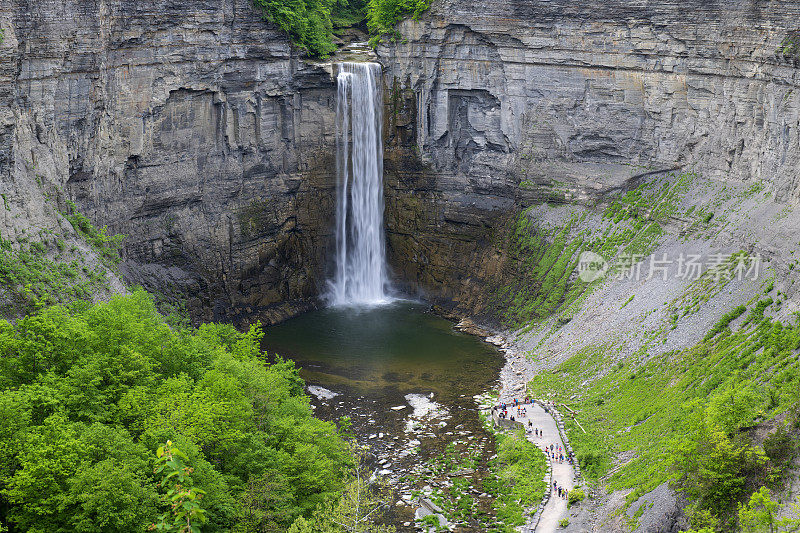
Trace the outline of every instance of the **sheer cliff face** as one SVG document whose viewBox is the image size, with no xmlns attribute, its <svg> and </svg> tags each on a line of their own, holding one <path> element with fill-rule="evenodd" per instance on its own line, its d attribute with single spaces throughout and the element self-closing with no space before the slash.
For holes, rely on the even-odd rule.
<svg viewBox="0 0 800 533">
<path fill-rule="evenodd" d="M 152 0 L 131 2 L 68 0 L 11 0 L 11 9 L 0 16 L 5 38 L 0 47 L 0 174 L 3 190 L 20 216 L 6 216 L 5 238 L 19 238 L 24 229 L 41 221 L 31 216 L 36 178 L 54 188 L 54 198 L 70 198 L 94 221 L 126 236 L 124 269 L 129 281 L 158 292 L 183 294 L 195 315 L 206 317 L 252 312 L 280 313 L 273 304 L 314 297 L 331 226 L 335 88 L 327 72 L 299 61 L 284 35 L 263 21 L 249 0 Z"/>
<path fill-rule="evenodd" d="M 386 72 L 386 191 L 388 247 L 395 274 L 412 287 L 480 312 L 489 280 L 502 276 L 505 259 L 496 231 L 518 207 L 542 200 L 593 202 L 640 174 L 681 167 L 718 180 L 765 179 L 779 199 L 800 199 L 799 58 L 775 54 L 783 39 L 800 31 L 800 4 L 788 1 L 648 2 L 539 0 L 476 2 L 442 0 L 418 21 L 405 21 L 399 28 L 402 38 L 379 49 Z M 285 36 L 263 21 L 248 0 L 133 1 L 10 0 L 0 15 L 0 187 L 7 200 L 0 236 L 16 242 L 32 229 L 58 226 L 46 206 L 70 198 L 95 222 L 127 236 L 123 269 L 128 281 L 158 292 L 184 295 L 196 317 L 259 313 L 267 319 L 283 316 L 285 301 L 301 305 L 318 293 L 332 228 L 334 169 L 334 84 L 326 71 L 299 60 Z"/>
<path fill-rule="evenodd" d="M 406 209 L 389 214 L 390 243 L 398 270 L 420 287 L 428 287 L 447 276 L 440 266 L 458 264 L 465 269 L 460 280 L 449 280 L 450 296 L 464 292 L 465 281 L 475 269 L 449 252 L 463 252 L 458 239 L 444 247 L 436 245 L 444 234 L 485 238 L 484 224 L 496 222 L 500 206 L 523 201 L 530 195 L 558 200 L 594 201 L 607 189 L 618 187 L 637 174 L 680 167 L 716 180 L 766 180 L 779 200 L 794 201 L 800 196 L 800 59 L 775 53 L 785 38 L 800 29 L 800 3 L 788 1 L 763 2 L 742 0 L 659 2 L 537 0 L 477 2 L 441 0 L 419 21 L 407 21 L 398 26 L 402 38 L 379 48 L 394 99 L 390 103 L 389 170 L 390 200 Z M 392 173 L 417 166 L 416 178 Z M 414 210 L 423 194 L 428 194 L 429 206 Z"/>
</svg>

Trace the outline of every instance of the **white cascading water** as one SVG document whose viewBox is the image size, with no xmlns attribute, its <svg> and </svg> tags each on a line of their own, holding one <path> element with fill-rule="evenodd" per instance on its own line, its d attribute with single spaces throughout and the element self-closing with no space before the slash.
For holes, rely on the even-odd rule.
<svg viewBox="0 0 800 533">
<path fill-rule="evenodd" d="M 337 140 L 337 190 L 335 275 L 329 282 L 328 302 L 335 306 L 380 304 L 390 300 L 386 293 L 387 278 L 383 226 L 384 203 L 382 178 L 383 173 L 381 67 L 378 63 L 340 63 L 338 67 L 336 120 Z"/>
</svg>

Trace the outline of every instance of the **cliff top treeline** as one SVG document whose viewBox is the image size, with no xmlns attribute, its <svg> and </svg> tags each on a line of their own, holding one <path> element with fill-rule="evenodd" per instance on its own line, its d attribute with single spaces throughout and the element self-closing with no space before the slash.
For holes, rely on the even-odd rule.
<svg viewBox="0 0 800 533">
<path fill-rule="evenodd" d="M 254 4 L 262 9 L 266 18 L 277 24 L 290 35 L 294 43 L 307 51 L 311 56 L 325 56 L 337 49 L 332 40 L 334 29 L 366 23 L 373 38 L 371 42 L 375 44 L 382 35 L 394 33 L 394 26 L 402 19 L 409 16 L 417 17 L 430 6 L 430 0 L 253 0 Z"/>
</svg>

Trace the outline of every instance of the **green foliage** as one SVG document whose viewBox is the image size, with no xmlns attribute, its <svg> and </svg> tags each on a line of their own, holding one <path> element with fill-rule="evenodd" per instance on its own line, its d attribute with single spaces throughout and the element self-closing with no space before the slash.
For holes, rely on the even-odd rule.
<svg viewBox="0 0 800 533">
<path fill-rule="evenodd" d="M 502 531 L 514 531 L 515 527 L 524 524 L 524 509 L 536 506 L 541 500 L 547 488 L 544 479 L 547 467 L 545 456 L 536 446 L 525 438 L 524 432 L 520 431 L 513 434 L 497 434 L 497 458 L 490 463 L 494 475 L 484 479 L 484 489 L 495 496 L 494 506 L 497 512 L 497 521 L 503 525 Z"/>
<path fill-rule="evenodd" d="M 10 246 L 0 246 L 0 283 L 6 290 L 6 299 L 0 309 L 4 315 L 10 317 L 17 316 L 43 305 L 82 299 L 90 299 L 92 294 L 108 284 L 106 271 L 102 267 L 90 268 L 82 262 L 83 256 L 78 259 L 62 260 L 58 257 L 50 258 L 45 254 L 46 246 L 38 241 L 31 244 L 28 251 L 22 247 L 16 251 Z"/>
<path fill-rule="evenodd" d="M 168 489 L 162 498 L 168 509 L 150 529 L 161 531 L 183 533 L 200 533 L 200 525 L 207 523 L 206 512 L 201 506 L 200 502 L 206 493 L 201 489 L 195 487 L 192 476 L 193 468 L 187 465 L 189 458 L 169 440 L 164 446 L 158 447 L 155 473 L 161 476 L 160 487 Z"/>
<path fill-rule="evenodd" d="M 10 469 L 4 470 L 0 483 L 5 487 L 4 495 L 12 506 L 9 519 L 23 531 L 142 531 L 155 512 L 157 500 L 152 482 L 149 478 L 147 455 L 144 447 L 133 442 L 125 430 L 101 425 L 70 422 L 64 414 L 51 414 L 37 426 L 29 403 L 43 400 L 17 391 L 3 394 L 24 402 L 21 412 L 24 422 L 3 421 L 5 435 L 11 430 L 13 456 L 4 455 L 3 461 Z"/>
<path fill-rule="evenodd" d="M 722 316 L 720 320 L 715 325 L 706 335 L 704 339 L 706 341 L 714 337 L 728 327 L 729 323 L 740 316 L 746 311 L 747 307 L 742 304 L 731 311 Z"/>
<path fill-rule="evenodd" d="M 152 471 L 152 457 L 161 442 L 171 441 L 182 453 L 181 462 L 192 467 L 190 486 L 206 492 L 201 504 L 207 521 L 203 532 L 228 531 L 257 504 L 259 515 L 245 531 L 259 531 L 262 524 L 274 524 L 277 530 L 287 530 L 300 515 L 309 517 L 316 508 L 338 495 L 350 456 L 334 425 L 314 418 L 294 364 L 280 360 L 266 366 L 258 344 L 262 334 L 257 326 L 242 334 L 230 326 L 207 324 L 195 330 L 170 327 L 145 292 L 139 291 L 95 306 L 82 302 L 45 308 L 12 324 L 0 322 L 0 521 L 14 523 L 19 530 L 36 532 L 81 531 L 144 531 L 156 516 L 159 504 L 158 475 Z M 193 501 L 184 493 L 184 504 Z"/>
<path fill-rule="evenodd" d="M 797 445 L 794 438 L 788 433 L 784 427 L 779 427 L 776 432 L 765 439 L 763 443 L 763 449 L 772 464 L 781 471 L 787 471 L 792 466 L 792 460 L 796 457 L 797 451 Z"/>
<path fill-rule="evenodd" d="M 348 472 L 348 480 L 339 498 L 328 502 L 317 510 L 314 516 L 315 526 L 313 531 L 323 531 L 327 533 L 348 533 L 352 532 L 367 533 L 391 533 L 395 531 L 394 526 L 386 526 L 379 523 L 387 507 L 389 488 L 378 480 L 370 481 L 370 472 L 364 465 L 363 458 L 368 448 L 362 448 L 352 441 L 350 445 L 352 461 L 352 466 Z"/>
<path fill-rule="evenodd" d="M 774 532 L 777 520 L 776 514 L 780 506 L 778 502 L 774 502 L 770 496 L 769 491 L 766 487 L 762 487 L 752 494 L 748 502 L 744 505 L 739 505 L 738 512 L 739 524 L 742 532 L 753 533 L 764 531 Z"/>
<path fill-rule="evenodd" d="M 629 503 L 672 477 L 679 488 L 698 504 L 697 513 L 706 507 L 725 514 L 724 520 L 732 520 L 738 502 L 756 486 L 777 482 L 794 452 L 785 434 L 779 432 L 765 441 L 763 449 L 749 440 L 747 428 L 762 419 L 776 416 L 797 406 L 800 383 L 800 365 L 795 354 L 800 338 L 800 324 L 786 325 L 763 317 L 763 305 L 758 303 L 751 308 L 759 316 L 727 335 L 719 335 L 681 352 L 632 359 L 628 364 L 617 364 L 614 345 L 587 347 L 551 371 L 539 374 L 529 385 L 530 396 L 570 402 L 585 433 L 570 419 L 565 419 L 565 425 L 583 472 L 591 481 L 609 475 L 608 485 L 611 490 L 630 490 Z M 615 455 L 628 453 L 634 457 L 609 474 Z M 713 527 L 694 523 L 693 528 Z"/>
<path fill-rule="evenodd" d="M 365 21 L 372 36 L 371 43 L 375 47 L 380 41 L 381 37 L 387 34 L 398 37 L 395 27 L 403 18 L 410 17 L 416 19 L 430 7 L 430 0 L 253 0 L 254 5 L 260 8 L 267 19 L 277 24 L 281 29 L 289 34 L 295 44 L 307 51 L 310 56 L 326 57 L 337 48 L 332 41 L 333 29 L 355 26 Z"/>
<path fill-rule="evenodd" d="M 331 19 L 334 28 L 344 28 L 357 25 L 366 19 L 367 0 L 336 0 L 331 11 Z"/>
<path fill-rule="evenodd" d="M 733 510 L 735 505 L 747 493 L 747 480 L 759 476 L 768 459 L 761 448 L 753 446 L 737 431 L 750 415 L 731 416 L 730 412 L 738 412 L 742 404 L 731 406 L 728 413 L 720 417 L 713 402 L 704 409 L 695 409 L 687 417 L 686 424 L 690 431 L 673 446 L 673 468 L 676 473 L 675 485 L 685 495 L 695 509 L 706 509 L 718 515 L 727 515 Z"/>
<path fill-rule="evenodd" d="M 370 42 L 374 46 L 378 44 L 382 36 L 387 34 L 398 35 L 394 28 L 403 18 L 410 17 L 416 19 L 430 7 L 430 0 L 253 0 L 254 5 L 262 9 L 264 16 L 289 34 L 295 44 L 305 50 L 312 56 L 325 57 L 337 49 L 332 40 L 333 29 L 357 25 L 366 19 L 368 28 L 373 37 Z"/>
<path fill-rule="evenodd" d="M 776 54 L 786 59 L 800 60 L 800 31 L 792 31 L 782 41 L 776 51 Z"/>
<path fill-rule="evenodd" d="M 292 505 L 292 495 L 287 477 L 277 470 L 273 469 L 257 476 L 253 476 L 249 479 L 243 495 L 240 498 L 240 504 L 234 531 L 240 532 L 279 531 L 286 523 L 290 523 L 295 514 Z M 301 517 L 297 520 L 305 520 Z"/>
<path fill-rule="evenodd" d="M 576 488 L 569 492 L 568 499 L 568 504 L 571 505 L 581 502 L 585 497 L 585 492 L 580 488 Z"/>
<path fill-rule="evenodd" d="M 294 43 L 307 51 L 313 56 L 326 56 L 336 49 L 331 40 L 332 32 L 331 10 L 334 4 L 334 0 L 253 0 L 255 5 L 262 9 L 266 18 L 275 23 L 290 35 Z"/>
<path fill-rule="evenodd" d="M 0 292 L 0 314 L 12 318 L 34 310 L 43 306 L 80 300 L 89 300 L 98 293 L 108 289 L 108 269 L 115 269 L 120 260 L 119 250 L 123 239 L 122 235 L 108 236 L 105 228 L 99 230 L 92 225 L 88 219 L 77 211 L 72 203 L 68 201 L 68 211 L 61 214 L 69 220 L 81 238 L 85 239 L 96 251 L 103 265 L 96 263 L 75 246 L 65 255 L 67 247 L 63 235 L 54 234 L 47 230 L 41 230 L 35 238 L 20 238 L 16 247 L 11 242 L 0 239 L 0 284 L 5 290 Z"/>
<path fill-rule="evenodd" d="M 67 210 L 61 214 L 69 220 L 74 229 L 85 238 L 88 243 L 100 254 L 100 256 L 109 262 L 110 266 L 118 264 L 121 260 L 120 251 L 125 236 L 120 234 L 114 235 L 108 235 L 106 226 L 98 230 L 87 217 L 80 213 L 73 202 L 67 200 Z"/>
<path fill-rule="evenodd" d="M 564 517 L 566 518 L 562 518 L 559 522 L 559 526 L 560 528 L 564 528 L 568 527 L 570 522 L 568 517 Z"/>
<path fill-rule="evenodd" d="M 398 35 L 394 27 L 403 19 L 410 16 L 416 20 L 425 11 L 430 7 L 430 0 L 368 0 L 367 9 L 367 25 L 373 37 L 370 44 L 376 45 L 384 34 L 390 34 L 396 37 Z"/>
<path fill-rule="evenodd" d="M 688 173 L 671 177 L 673 182 L 648 181 L 612 201 L 604 211 L 601 225 L 597 228 L 582 226 L 587 213 L 568 214 L 569 218 L 561 225 L 548 228 L 540 226 L 528 212 L 521 213 L 513 222 L 508 231 L 508 251 L 518 266 L 513 276 L 515 282 L 497 290 L 498 307 L 503 310 L 505 322 L 513 328 L 530 328 L 551 315 L 557 315 L 562 323 L 570 320 L 582 302 L 596 287 L 605 282 L 606 276 L 587 283 L 574 275 L 582 252 L 593 252 L 604 258 L 610 265 L 607 275 L 622 277 L 628 274 L 642 258 L 651 252 L 662 237 L 661 226 L 677 213 L 680 196 L 697 176 Z"/>
<path fill-rule="evenodd" d="M 761 300 L 755 305 L 746 318 L 742 327 L 751 324 L 757 324 L 761 322 L 764 318 L 764 312 L 769 306 L 773 304 L 773 298 L 767 298 L 762 300 Z"/>
</svg>

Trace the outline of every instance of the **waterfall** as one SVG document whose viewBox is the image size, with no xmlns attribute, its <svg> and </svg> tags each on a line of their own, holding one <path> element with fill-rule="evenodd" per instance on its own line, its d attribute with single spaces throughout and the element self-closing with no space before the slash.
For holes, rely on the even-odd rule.
<svg viewBox="0 0 800 533">
<path fill-rule="evenodd" d="M 383 168 L 381 66 L 376 63 L 340 63 L 338 67 L 336 121 L 337 146 L 336 161 L 337 182 L 335 274 L 329 282 L 327 300 L 332 306 L 344 305 L 377 304 L 390 300 L 386 293 L 387 278 L 383 226 Z"/>
</svg>

